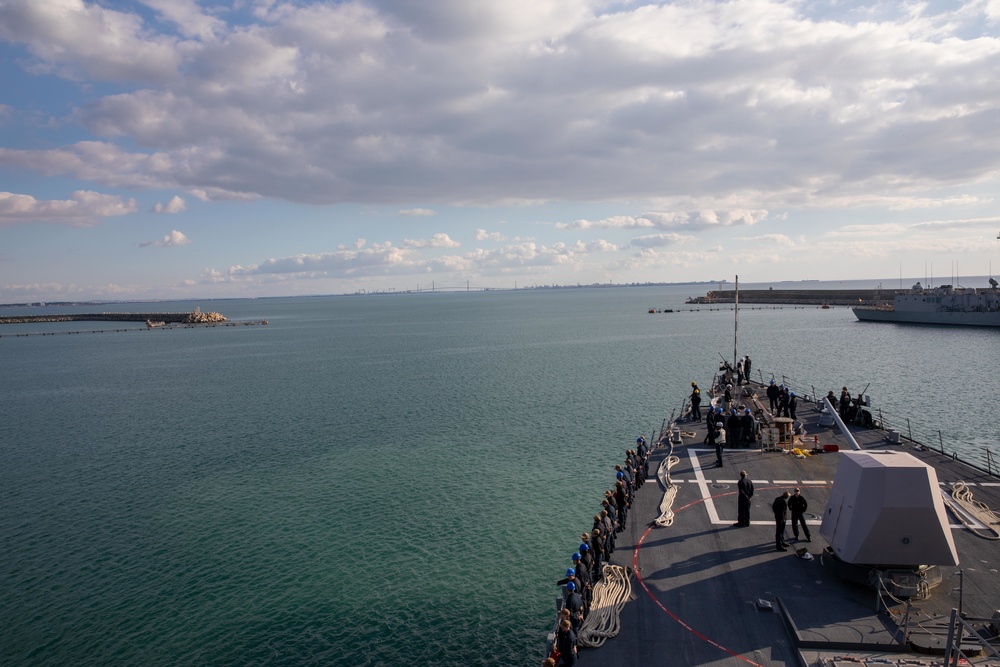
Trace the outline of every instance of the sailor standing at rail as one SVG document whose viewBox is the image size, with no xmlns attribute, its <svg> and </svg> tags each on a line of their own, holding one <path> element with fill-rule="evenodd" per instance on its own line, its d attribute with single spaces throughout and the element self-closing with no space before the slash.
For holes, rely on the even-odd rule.
<svg viewBox="0 0 1000 667">
<path fill-rule="evenodd" d="M 769 400 L 769 408 L 773 416 L 780 416 L 777 414 L 778 402 L 780 391 L 774 379 L 771 379 L 766 392 L 766 394 Z"/>
<path fill-rule="evenodd" d="M 750 373 L 751 375 L 751 360 L 748 354 L 744 358 L 744 374 L 746 383 L 749 384 L 751 383 Z"/>
<path fill-rule="evenodd" d="M 701 399 L 700 391 L 696 382 L 692 381 L 691 384 L 692 388 L 692 392 L 690 396 L 691 408 L 691 417 L 692 421 L 701 421 L 702 417 L 700 409 Z"/>
<path fill-rule="evenodd" d="M 641 435 L 637 440 L 637 452 L 638 452 L 643 470 L 643 477 L 644 479 L 648 478 L 649 474 L 648 470 L 649 448 L 645 440 Z"/>
</svg>

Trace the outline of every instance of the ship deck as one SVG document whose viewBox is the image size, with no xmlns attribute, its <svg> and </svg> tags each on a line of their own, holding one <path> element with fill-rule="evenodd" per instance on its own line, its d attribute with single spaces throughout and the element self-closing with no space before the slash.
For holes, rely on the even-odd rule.
<svg viewBox="0 0 1000 667">
<path fill-rule="evenodd" d="M 726 449 L 723 468 L 715 467 L 715 451 L 704 444 L 705 422 L 679 422 L 682 442 L 671 449 L 679 460 L 668 473 L 678 492 L 673 504 L 675 519 L 669 528 L 654 525 L 665 488 L 653 473 L 669 453 L 668 448 L 655 449 L 650 460 L 650 480 L 637 493 L 627 529 L 621 533 L 611 563 L 634 567 L 632 600 L 623 608 L 620 634 L 597 649 L 581 650 L 580 663 L 589 666 L 635 665 L 766 666 L 871 664 L 916 666 L 942 663 L 942 656 L 906 650 L 900 627 L 908 611 L 905 602 L 878 601 L 876 590 L 844 582 L 826 569 L 820 559 L 827 544 L 818 529 L 841 455 L 831 451 L 802 458 L 786 453 L 751 449 Z M 951 610 L 959 607 L 960 568 L 964 575 L 962 607 L 967 617 L 989 618 L 1000 605 L 1000 542 L 987 540 L 964 528 L 950 507 L 948 513 L 961 566 L 941 568 L 943 579 L 926 600 L 913 600 L 909 613 L 909 638 L 913 644 L 944 646 Z M 1000 478 L 904 440 L 890 445 L 883 430 L 849 427 L 861 448 L 906 451 L 934 467 L 943 489 L 960 480 L 969 484 L 975 499 L 1000 508 Z M 785 532 L 792 546 L 786 553 L 775 550 L 775 529 L 770 505 L 777 496 L 798 486 L 808 501 L 812 542 L 792 542 L 790 527 Z M 798 417 L 806 430 L 805 447 L 836 445 L 843 451 L 852 449 L 837 427 L 820 427 L 817 404 L 800 399 Z M 740 470 L 746 470 L 756 486 L 749 528 L 736 528 L 737 497 L 736 486 Z M 1000 660 L 984 654 L 972 662 L 1000 666 Z M 803 559 L 796 551 L 805 547 L 814 559 Z M 754 385 L 757 395 L 767 404 L 761 387 Z"/>
</svg>

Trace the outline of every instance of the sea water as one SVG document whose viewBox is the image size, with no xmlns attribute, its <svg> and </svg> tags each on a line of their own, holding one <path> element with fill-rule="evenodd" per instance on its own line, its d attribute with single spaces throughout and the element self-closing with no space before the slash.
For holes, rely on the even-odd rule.
<svg viewBox="0 0 1000 667">
<path fill-rule="evenodd" d="M 682 403 L 693 379 L 706 387 L 721 357 L 733 358 L 735 316 L 731 307 L 691 309 L 683 303 L 711 286 L 668 286 L 245 300 L 128 306 L 119 310 L 218 310 L 233 320 L 269 320 L 269 325 L 147 330 L 143 326 L 95 322 L 0 327 L 0 545 L 0 665 L 202 664 L 457 665 L 531 664 L 541 659 L 543 640 L 552 623 L 559 579 L 625 451 L 640 434 L 650 437 Z M 785 379 L 799 394 L 864 389 L 897 425 L 976 462 L 994 442 L 990 414 L 1000 383 L 998 331 L 858 323 L 848 308 L 785 307 L 740 310 L 738 353 L 752 355 L 756 377 Z M 65 334 L 57 332 L 113 328 L 127 332 Z M 51 332 L 52 336 L 9 337 L 12 333 Z"/>
</svg>

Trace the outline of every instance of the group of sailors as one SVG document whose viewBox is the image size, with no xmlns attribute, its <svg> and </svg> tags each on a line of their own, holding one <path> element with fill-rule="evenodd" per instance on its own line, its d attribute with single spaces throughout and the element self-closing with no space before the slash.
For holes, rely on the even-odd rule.
<svg viewBox="0 0 1000 667">
<path fill-rule="evenodd" d="M 617 534 L 626 528 L 628 515 L 636 491 L 647 480 L 650 449 L 646 439 L 640 436 L 637 440 L 635 449 L 627 449 L 624 463 L 615 465 L 614 487 L 605 491 L 598 514 L 594 514 L 592 530 L 581 534 L 581 542 L 571 557 L 572 565 L 567 568 L 564 578 L 557 583 L 563 587 L 563 599 L 553 651 L 546 659 L 545 665 L 575 665 L 577 658 L 577 635 L 591 606 L 594 586 L 601 579 L 603 567 L 615 550 Z"/>
<path fill-rule="evenodd" d="M 796 405 L 797 401 L 795 392 L 791 390 L 784 384 L 778 384 L 772 378 L 766 391 L 769 402 L 770 411 L 776 417 L 788 417 L 794 420 L 796 419 Z"/>
<path fill-rule="evenodd" d="M 826 397 L 834 408 L 838 411 L 843 421 L 852 423 L 861 424 L 868 426 L 872 425 L 872 417 L 870 413 L 864 409 L 869 404 L 861 392 L 853 398 L 845 385 L 842 389 L 839 400 L 835 397 L 833 390 L 829 391 Z"/>
<path fill-rule="evenodd" d="M 735 369 L 724 358 L 720 366 L 720 370 L 724 375 L 724 380 L 723 384 L 732 384 L 735 382 L 736 385 L 750 384 L 751 380 L 751 375 L 752 362 L 748 354 L 737 360 Z"/>
</svg>

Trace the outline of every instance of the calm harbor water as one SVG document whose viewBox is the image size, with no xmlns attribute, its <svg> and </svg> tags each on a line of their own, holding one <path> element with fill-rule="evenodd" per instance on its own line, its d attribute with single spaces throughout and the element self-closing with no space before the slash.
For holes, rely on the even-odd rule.
<svg viewBox="0 0 1000 667">
<path fill-rule="evenodd" d="M 4 382 L 0 386 L 0 665 L 194 664 L 459 665 L 533 664 L 552 619 L 558 579 L 623 453 L 640 433 L 649 436 L 686 396 L 691 379 L 706 385 L 721 355 L 733 357 L 733 312 L 729 309 L 647 314 L 648 308 L 683 308 L 684 297 L 702 294 L 709 285 L 248 300 L 156 305 L 159 310 L 217 310 L 235 320 L 268 319 L 270 325 L 0 338 Z M 996 445 L 991 428 L 992 399 L 1000 392 L 999 331 L 857 323 L 849 309 L 787 308 L 740 311 L 740 354 L 750 353 L 758 370 L 785 376 L 797 392 L 864 388 L 894 421 L 909 418 L 916 435 L 976 461 L 983 447 Z M 19 325 L 18 332 L 103 328 L 71 324 Z"/>
</svg>

